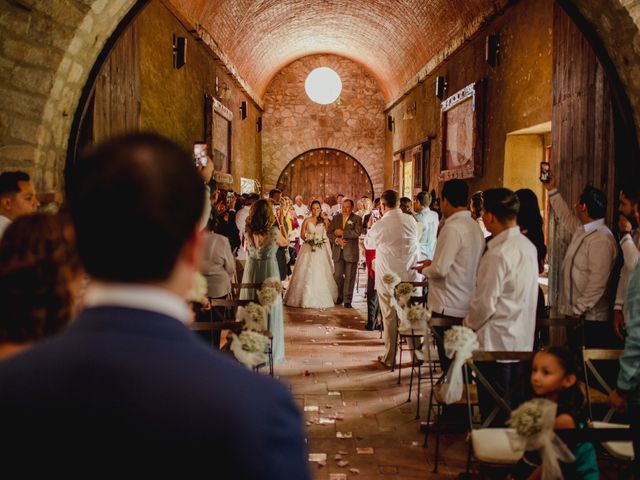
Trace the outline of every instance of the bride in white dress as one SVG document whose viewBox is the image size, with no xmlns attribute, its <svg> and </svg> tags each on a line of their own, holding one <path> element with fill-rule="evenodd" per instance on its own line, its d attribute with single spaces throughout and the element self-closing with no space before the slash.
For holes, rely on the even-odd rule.
<svg viewBox="0 0 640 480">
<path fill-rule="evenodd" d="M 301 230 L 301 240 L 305 241 L 300 250 L 284 301 L 286 306 L 305 308 L 329 308 L 333 307 L 338 294 L 337 287 L 333 277 L 333 266 L 329 241 L 326 231 L 329 224 L 328 220 L 322 218 L 321 203 L 314 200 L 311 205 L 311 216 L 304 221 Z M 307 243 L 316 238 L 316 246 Z M 323 240 L 323 244 L 317 245 Z"/>
</svg>

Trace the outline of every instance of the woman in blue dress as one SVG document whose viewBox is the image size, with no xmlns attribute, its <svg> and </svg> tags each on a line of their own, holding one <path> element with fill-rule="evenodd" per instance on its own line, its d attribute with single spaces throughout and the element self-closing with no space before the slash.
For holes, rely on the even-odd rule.
<svg viewBox="0 0 640 480">
<path fill-rule="evenodd" d="M 252 205 L 246 222 L 245 237 L 245 243 L 248 257 L 243 276 L 242 283 L 260 283 L 269 278 L 280 278 L 276 255 L 279 247 L 289 246 L 286 230 L 281 218 L 276 218 L 272 201 L 261 199 Z M 284 328 L 282 298 L 278 298 L 271 307 L 269 311 L 269 329 L 273 338 L 273 354 L 274 364 L 284 360 Z M 256 291 L 252 289 L 242 289 L 240 299 L 257 300 Z"/>
</svg>

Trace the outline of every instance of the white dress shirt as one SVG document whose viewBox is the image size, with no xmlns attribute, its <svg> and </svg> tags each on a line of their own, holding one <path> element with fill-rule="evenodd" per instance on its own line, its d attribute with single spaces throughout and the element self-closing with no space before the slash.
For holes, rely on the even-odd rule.
<svg viewBox="0 0 640 480">
<path fill-rule="evenodd" d="M 1 239 L 4 233 L 4 232 L 11 222 L 12 221 L 8 218 L 2 215 L 0 215 L 0 239 Z"/>
<path fill-rule="evenodd" d="M 306 218 L 310 215 L 310 211 L 308 206 L 303 204 L 299 206 L 295 203 L 293 206 L 296 217 L 298 217 L 303 216 L 301 217 Z"/>
<path fill-rule="evenodd" d="M 481 351 L 531 351 L 533 347 L 538 293 L 538 264 L 536 247 L 520 232 L 519 227 L 515 226 L 500 233 L 488 243 L 487 250 L 482 257 L 479 264 L 475 289 L 471 301 L 468 315 L 463 324 L 476 331 Z"/>
<path fill-rule="evenodd" d="M 424 227 L 419 237 L 420 251 L 420 260 L 433 259 L 434 253 L 436 247 L 438 227 L 440 220 L 437 213 L 426 207 L 421 211 L 416 213 L 415 216 L 416 221 L 423 225 Z"/>
<path fill-rule="evenodd" d="M 402 281 L 418 281 L 417 271 L 412 269 L 416 264 L 419 258 L 419 249 L 417 233 L 417 223 L 411 215 L 405 214 L 398 208 L 387 211 L 381 219 L 368 229 L 364 241 L 365 249 L 376 250 L 375 269 L 375 286 L 377 290 L 382 290 L 390 294 L 395 293 L 383 281 L 383 276 L 388 273 L 396 273 Z"/>
<path fill-rule="evenodd" d="M 632 234 L 625 234 L 620 240 L 620 245 L 623 255 L 624 263 L 621 270 L 616 295 L 614 310 L 622 310 L 626 319 L 628 318 L 628 314 L 626 306 L 626 299 L 629 281 L 635 269 L 640 257 L 640 229 L 636 229 Z"/>
<path fill-rule="evenodd" d="M 340 204 L 336 204 L 332 206 L 331 206 L 329 214 L 330 217 L 332 217 L 338 214 L 339 213 L 341 213 L 342 205 Z"/>
<path fill-rule="evenodd" d="M 149 311 L 158 313 L 172 317 L 185 324 L 190 324 L 193 317 L 185 299 L 181 298 L 168 290 L 158 287 L 140 284 L 133 284 L 105 283 L 93 282 L 89 287 L 84 299 L 84 304 L 86 308 L 103 306 L 116 307 L 123 307 Z"/>
<path fill-rule="evenodd" d="M 485 248 L 485 240 L 481 228 L 471 217 L 471 211 L 459 211 L 448 217 L 440 231 L 432 263 L 422 271 L 429 281 L 428 307 L 433 311 L 444 315 L 463 318 L 468 314 L 470 300 L 475 284 L 478 265 Z"/>
<path fill-rule="evenodd" d="M 239 260 L 245 260 L 248 258 L 246 249 L 245 244 L 245 236 L 244 236 L 246 225 L 246 221 L 249 215 L 250 210 L 250 206 L 243 206 L 236 214 L 235 220 L 239 233 L 239 237 L 241 240 L 241 244 L 236 253 L 236 258 Z"/>
<path fill-rule="evenodd" d="M 204 237 L 203 244 L 203 257 L 200 270 L 207 280 L 208 289 L 207 296 L 213 298 L 217 298 L 225 296 L 230 292 L 232 279 L 236 274 L 235 262 L 228 238 L 213 232 L 207 232 Z"/>
<path fill-rule="evenodd" d="M 562 226 L 573 234 L 562 264 L 562 279 L 559 309 L 561 314 L 573 316 L 585 314 L 585 320 L 608 321 L 608 302 L 605 296 L 607 286 L 617 253 L 617 246 L 613 234 L 605 224 L 604 219 L 599 219 L 584 225 L 579 220 L 571 211 L 557 190 L 553 189 L 549 194 L 550 203 Z"/>
</svg>

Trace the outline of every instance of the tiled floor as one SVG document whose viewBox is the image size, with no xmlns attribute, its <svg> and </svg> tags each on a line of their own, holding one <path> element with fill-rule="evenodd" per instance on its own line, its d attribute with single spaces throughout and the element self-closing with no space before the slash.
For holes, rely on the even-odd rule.
<svg viewBox="0 0 640 480">
<path fill-rule="evenodd" d="M 338 480 L 342 479 L 413 478 L 454 478 L 464 469 L 466 449 L 463 436 L 442 436 L 440 473 L 432 474 L 435 442 L 430 441 L 428 450 L 422 447 L 424 436 L 419 432 L 420 420 L 415 420 L 416 404 L 414 393 L 411 403 L 407 403 L 409 376 L 409 369 L 403 369 L 402 385 L 397 384 L 397 372 L 391 373 L 377 364 L 376 357 L 384 351 L 379 332 L 365 332 L 366 305 L 360 293 L 354 301 L 354 309 L 339 307 L 326 310 L 285 308 L 286 334 L 286 361 L 276 367 L 276 375 L 291 385 L 295 397 L 304 413 L 309 450 L 314 459 L 326 458 L 326 462 L 312 461 L 310 465 L 316 479 Z M 426 417 L 427 388 L 423 388 L 422 417 Z"/>
</svg>

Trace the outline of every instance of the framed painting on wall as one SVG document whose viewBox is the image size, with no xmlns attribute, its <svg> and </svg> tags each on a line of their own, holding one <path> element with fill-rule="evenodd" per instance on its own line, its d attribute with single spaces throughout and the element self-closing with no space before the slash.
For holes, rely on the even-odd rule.
<svg viewBox="0 0 640 480">
<path fill-rule="evenodd" d="M 483 110 L 484 102 L 483 95 L 484 81 L 478 81 L 465 87 L 443 101 L 441 107 L 442 147 L 440 181 L 444 181 L 455 178 L 472 178 L 482 175 L 483 125 Z"/>
<path fill-rule="evenodd" d="M 207 123 L 206 127 L 207 141 L 214 165 L 214 171 L 222 173 L 231 173 L 231 133 L 233 113 L 219 101 L 213 97 L 207 96 Z"/>
<path fill-rule="evenodd" d="M 412 158 L 413 164 L 413 188 L 417 189 L 421 189 L 423 185 L 423 174 L 425 167 L 424 163 L 423 148 L 422 144 L 413 148 L 410 153 L 410 158 Z"/>
<path fill-rule="evenodd" d="M 402 161 L 403 157 L 402 153 L 396 153 L 393 158 L 392 169 L 392 183 L 393 187 L 396 191 L 399 190 L 401 181 L 402 171 Z"/>
</svg>

